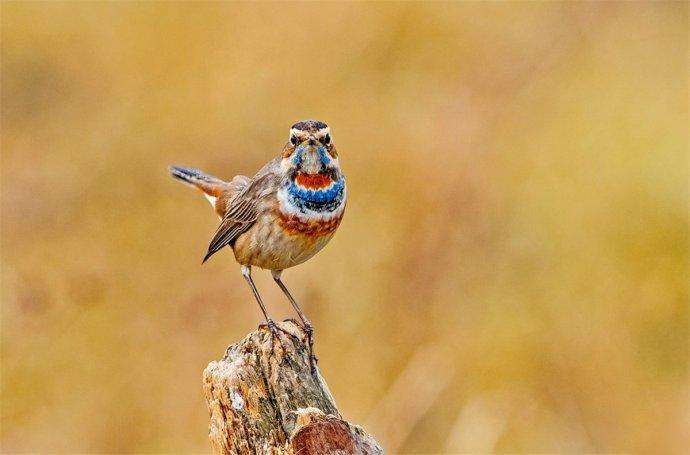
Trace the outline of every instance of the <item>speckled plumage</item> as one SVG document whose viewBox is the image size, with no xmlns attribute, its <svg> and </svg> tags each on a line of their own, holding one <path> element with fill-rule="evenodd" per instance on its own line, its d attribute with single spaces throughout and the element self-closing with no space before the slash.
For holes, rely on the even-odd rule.
<svg viewBox="0 0 690 455">
<path fill-rule="evenodd" d="M 176 178 L 194 186 L 202 191 L 221 218 L 221 222 L 209 245 L 204 261 L 226 246 L 230 246 L 267 318 L 271 322 L 250 276 L 251 266 L 272 270 L 274 277 L 295 307 L 306 326 L 311 327 L 280 279 L 281 271 L 302 263 L 317 254 L 332 238 L 342 219 L 347 197 L 345 178 L 340 168 L 337 150 L 331 140 L 329 127 L 324 122 L 305 120 L 294 124 L 290 130 L 290 139 L 285 145 L 280 155 L 268 163 L 251 178 L 239 175 L 227 182 L 192 168 L 171 167 L 171 174 Z"/>
</svg>

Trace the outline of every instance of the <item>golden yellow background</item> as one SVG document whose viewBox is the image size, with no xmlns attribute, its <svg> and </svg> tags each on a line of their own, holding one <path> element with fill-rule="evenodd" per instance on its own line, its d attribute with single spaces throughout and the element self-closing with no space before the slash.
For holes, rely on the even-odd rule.
<svg viewBox="0 0 690 455">
<path fill-rule="evenodd" d="M 331 244 L 318 257 L 283 275 L 315 324 L 319 363 L 345 417 L 366 427 L 391 452 L 679 452 L 687 447 L 688 267 L 688 8 L 686 3 L 239 4 L 227 3 L 2 3 L 2 450 L 6 452 L 208 452 L 207 411 L 201 393 L 201 370 L 260 322 L 260 313 L 228 250 L 199 265 L 218 220 L 200 194 L 173 181 L 166 172 L 169 164 L 191 165 L 225 178 L 254 172 L 282 149 L 291 123 L 304 118 L 324 119 L 331 127 L 350 186 L 345 220 Z M 294 316 L 269 274 L 256 270 L 257 283 L 275 318 Z"/>
</svg>

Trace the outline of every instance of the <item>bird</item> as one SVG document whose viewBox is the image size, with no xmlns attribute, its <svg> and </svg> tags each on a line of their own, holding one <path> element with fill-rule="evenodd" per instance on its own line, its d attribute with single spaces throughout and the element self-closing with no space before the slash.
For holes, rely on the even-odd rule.
<svg viewBox="0 0 690 455">
<path fill-rule="evenodd" d="M 226 181 L 195 168 L 170 165 L 171 176 L 200 190 L 208 200 L 221 221 L 210 242 L 202 264 L 224 247 L 230 247 L 243 276 L 262 312 L 267 326 L 274 335 L 280 330 L 268 313 L 252 277 L 252 266 L 270 271 L 274 280 L 295 310 L 307 335 L 312 357 L 313 353 L 313 326 L 281 278 L 284 270 L 304 263 L 324 248 L 334 235 L 342 220 L 347 200 L 347 189 L 345 176 L 340 167 L 338 152 L 327 123 L 316 120 L 302 120 L 291 125 L 288 139 L 280 154 L 263 166 L 252 178 L 240 174 Z"/>
</svg>

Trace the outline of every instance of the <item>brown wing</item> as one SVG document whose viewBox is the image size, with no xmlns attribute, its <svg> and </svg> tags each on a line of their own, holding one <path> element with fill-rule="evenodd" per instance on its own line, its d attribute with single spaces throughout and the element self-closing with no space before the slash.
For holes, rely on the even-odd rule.
<svg viewBox="0 0 690 455">
<path fill-rule="evenodd" d="M 207 261 L 210 257 L 225 246 L 234 242 L 238 237 L 252 226 L 258 217 L 263 207 L 263 201 L 265 197 L 276 192 L 278 178 L 274 172 L 275 161 L 272 161 L 259 172 L 244 189 L 239 192 L 229 201 L 220 225 L 211 241 L 202 263 Z"/>
<path fill-rule="evenodd" d="M 217 198 L 214 205 L 214 209 L 221 219 L 223 219 L 228 210 L 233 199 L 247 187 L 251 182 L 251 178 L 241 175 L 237 175 L 228 183 L 226 183 L 226 187 L 222 193 Z"/>
</svg>

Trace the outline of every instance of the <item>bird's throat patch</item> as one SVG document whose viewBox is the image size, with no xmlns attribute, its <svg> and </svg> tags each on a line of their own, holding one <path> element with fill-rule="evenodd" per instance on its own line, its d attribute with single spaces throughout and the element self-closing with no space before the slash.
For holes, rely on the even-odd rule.
<svg viewBox="0 0 690 455">
<path fill-rule="evenodd" d="M 307 174 L 309 173 L 298 172 L 295 178 L 295 183 L 304 188 L 313 190 L 325 188 L 329 186 L 333 181 L 332 177 L 325 173 Z"/>
<path fill-rule="evenodd" d="M 326 176 L 329 180 L 327 185 L 319 188 L 307 188 L 298 182 L 299 174 L 291 181 L 287 181 L 284 183 L 287 194 L 288 202 L 299 211 L 306 214 L 308 210 L 319 213 L 323 213 L 332 212 L 338 208 L 344 199 L 345 191 L 345 184 L 344 177 L 334 181 L 331 177 Z M 305 179 L 310 179 L 311 184 L 322 184 L 322 177 L 313 178 L 314 174 L 303 174 L 309 177 L 301 177 L 305 182 Z"/>
</svg>

